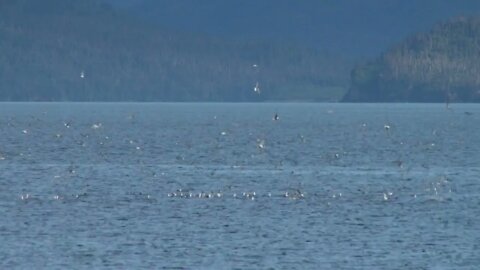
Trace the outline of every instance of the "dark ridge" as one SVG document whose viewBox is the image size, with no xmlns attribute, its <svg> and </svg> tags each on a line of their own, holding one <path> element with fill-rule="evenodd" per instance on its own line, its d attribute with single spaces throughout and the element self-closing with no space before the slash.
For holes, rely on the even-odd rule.
<svg viewBox="0 0 480 270">
<path fill-rule="evenodd" d="M 351 102 L 480 102 L 480 96 L 480 37 L 480 17 L 459 17 L 446 22 L 437 24 L 431 31 L 414 35 L 390 49 L 374 61 L 354 68 L 351 74 L 351 88 L 342 101 Z"/>
<path fill-rule="evenodd" d="M 345 94 L 348 77 L 348 65 L 337 56 L 298 46 L 251 40 L 233 40 L 209 37 L 199 34 L 189 34 L 165 30 L 159 26 L 142 21 L 97 0 L 44 0 L 40 1 L 18 0 L 0 0 L 0 94 L 0 100 L 5 101 L 248 101 L 285 100 L 337 101 Z M 257 81 L 262 90 L 260 95 L 252 91 Z"/>
</svg>

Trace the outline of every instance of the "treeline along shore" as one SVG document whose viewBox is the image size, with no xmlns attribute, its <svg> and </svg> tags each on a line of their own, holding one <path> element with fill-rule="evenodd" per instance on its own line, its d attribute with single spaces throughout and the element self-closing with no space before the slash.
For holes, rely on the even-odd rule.
<svg viewBox="0 0 480 270">
<path fill-rule="evenodd" d="M 202 101 L 235 102 L 270 101 L 363 102 L 480 102 L 480 17 L 459 17 L 438 24 L 429 31 L 413 35 L 389 49 L 375 59 L 358 61 L 356 67 L 348 57 L 293 42 L 219 37 L 204 34 L 175 31 L 139 19 L 100 0 L 44 0 L 40 1 L 22 0 L 0 0 L 0 101 Z"/>
</svg>

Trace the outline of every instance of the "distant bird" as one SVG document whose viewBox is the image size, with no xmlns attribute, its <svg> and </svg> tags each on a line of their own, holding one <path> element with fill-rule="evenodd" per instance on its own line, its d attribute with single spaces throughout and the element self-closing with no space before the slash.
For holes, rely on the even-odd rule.
<svg viewBox="0 0 480 270">
<path fill-rule="evenodd" d="M 72 162 L 69 167 L 68 166 L 67 171 L 71 174 L 75 174 L 76 170 L 75 172 L 75 167 Z"/>
<path fill-rule="evenodd" d="M 260 149 L 264 149 L 265 147 L 265 141 L 263 140 L 257 139 L 257 147 Z"/>
<path fill-rule="evenodd" d="M 252 66 L 253 68 L 257 68 L 259 66 L 257 64 L 253 64 Z"/>
<path fill-rule="evenodd" d="M 102 127 L 102 123 L 95 123 L 93 124 L 92 124 L 91 128 L 94 129 L 98 129 Z"/>
<path fill-rule="evenodd" d="M 80 76 L 80 78 L 84 79 L 85 78 L 85 74 L 84 71 L 81 71 Z"/>
<path fill-rule="evenodd" d="M 274 121 L 278 121 L 279 119 L 279 117 L 277 113 L 276 112 L 273 118 Z"/>
<path fill-rule="evenodd" d="M 258 94 L 260 94 L 260 90 L 259 83 L 257 82 L 254 88 L 254 92 Z"/>
<path fill-rule="evenodd" d="M 393 163 L 398 166 L 398 167 L 403 168 L 403 161 L 401 160 L 396 160 L 391 163 Z"/>
</svg>

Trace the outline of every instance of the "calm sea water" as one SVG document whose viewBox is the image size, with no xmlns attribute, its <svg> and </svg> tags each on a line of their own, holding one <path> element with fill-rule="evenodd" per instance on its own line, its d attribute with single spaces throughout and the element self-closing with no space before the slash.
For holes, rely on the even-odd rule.
<svg viewBox="0 0 480 270">
<path fill-rule="evenodd" d="M 0 269 L 353 269 L 480 269 L 480 105 L 453 105 L 450 111 L 442 104 L 183 104 L 145 104 L 1 103 L 0 111 Z M 280 120 L 271 120 L 276 112 Z"/>
</svg>

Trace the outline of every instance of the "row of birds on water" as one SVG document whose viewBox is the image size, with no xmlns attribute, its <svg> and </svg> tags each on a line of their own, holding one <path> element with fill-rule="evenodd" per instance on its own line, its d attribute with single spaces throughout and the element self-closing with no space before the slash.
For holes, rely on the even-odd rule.
<svg viewBox="0 0 480 270">
<path fill-rule="evenodd" d="M 203 192 L 182 191 L 181 189 L 175 190 L 177 191 L 167 193 L 165 197 L 172 199 L 222 199 L 249 200 L 253 201 L 258 199 L 281 198 L 292 200 L 301 200 L 309 198 L 320 198 L 334 200 L 342 199 L 345 195 L 340 192 L 329 194 L 313 194 L 309 196 L 303 191 L 298 189 L 277 193 L 273 193 L 269 192 L 261 194 L 254 191 L 237 193 L 233 192 L 228 193 L 219 191 Z M 407 195 L 412 199 L 422 198 L 427 199 L 431 199 L 441 201 L 449 198 L 454 192 L 451 187 L 447 189 L 444 187 L 432 185 L 430 188 L 426 188 L 424 193 L 418 193 Z M 80 194 L 66 195 L 60 195 L 58 194 L 47 196 L 47 200 L 69 201 L 78 200 L 82 200 L 90 196 L 86 193 L 78 193 Z M 400 198 L 391 191 L 379 192 L 381 193 L 376 192 L 370 195 L 371 199 L 378 201 L 390 201 Z M 124 194 L 131 198 L 151 200 L 157 199 L 157 196 L 151 195 L 147 193 L 139 192 L 128 192 Z M 43 196 L 32 195 L 31 193 L 20 194 L 18 199 L 24 202 L 37 201 L 41 201 L 46 198 Z"/>
<path fill-rule="evenodd" d="M 167 193 L 167 198 L 194 199 L 216 199 L 224 198 L 228 197 L 236 199 L 241 199 L 254 200 L 260 198 L 273 198 L 271 197 L 285 198 L 293 200 L 304 199 L 305 195 L 303 191 L 298 190 L 288 191 L 281 194 L 276 194 L 269 193 L 261 195 L 255 192 L 247 192 L 227 194 L 219 191 L 215 192 L 191 192 L 183 191 L 180 189 L 173 192 Z M 60 195 L 56 195 L 50 196 L 50 199 L 55 200 L 76 200 L 81 199 L 87 197 L 87 193 L 81 193 L 68 196 Z M 35 196 L 29 193 L 19 195 L 19 199 L 26 202 L 40 199 L 40 196 Z M 140 192 L 137 193 L 133 192 L 129 192 L 125 195 L 136 197 L 140 197 L 146 199 L 153 199 L 155 197 L 149 194 Z"/>
<path fill-rule="evenodd" d="M 254 191 L 233 192 L 229 186 L 228 189 L 231 191 L 221 191 L 221 190 L 205 192 L 201 191 L 186 190 L 179 188 L 172 192 L 167 193 L 166 197 L 172 199 L 220 199 L 227 198 L 243 200 L 250 200 L 274 198 L 284 198 L 292 200 L 300 200 L 308 198 L 319 198 L 335 200 L 345 197 L 351 197 L 352 194 L 344 194 L 338 191 L 333 191 L 318 193 L 314 193 L 308 194 L 300 188 L 287 188 L 286 191 L 268 192 L 261 193 Z M 376 191 L 369 194 L 365 191 L 357 190 L 361 195 L 366 196 L 372 199 L 382 201 L 390 201 L 406 196 L 412 199 L 423 198 L 437 200 L 449 199 L 452 194 L 456 192 L 456 188 L 446 176 L 442 176 L 432 181 L 426 182 L 420 192 L 400 195 L 390 190 Z M 57 200 L 78 200 L 88 197 L 88 194 L 85 192 L 68 196 L 60 195 L 57 194 L 50 197 L 50 199 Z M 130 192 L 125 192 L 125 195 L 132 198 L 152 200 L 158 197 L 142 192 Z M 26 202 L 34 200 L 39 200 L 40 196 L 33 196 L 30 193 L 20 194 L 19 199 Z M 353 195 L 358 196 L 359 194 Z"/>
<path fill-rule="evenodd" d="M 298 189 L 294 189 L 296 190 L 287 191 L 281 194 L 274 195 L 270 192 L 262 195 L 253 191 L 254 192 L 231 193 L 230 196 L 236 199 L 246 199 L 255 200 L 256 198 L 265 197 L 271 198 L 272 197 L 282 197 L 292 199 L 294 200 L 299 199 L 305 199 L 305 193 Z M 224 192 L 216 191 L 218 192 L 199 192 L 183 191 L 181 188 L 173 192 L 168 193 L 167 196 L 173 198 L 183 198 L 187 199 L 194 198 L 206 199 L 217 198 L 221 198 L 227 196 Z"/>
<path fill-rule="evenodd" d="M 273 194 L 269 192 L 261 194 L 254 192 L 246 192 L 238 193 L 234 192 L 228 194 L 220 191 L 212 192 L 201 192 L 183 191 L 182 189 L 178 189 L 174 192 L 167 193 L 167 196 L 171 198 L 192 199 L 211 199 L 229 197 L 236 199 L 241 199 L 254 200 L 258 198 L 270 198 L 274 197 L 285 198 L 295 200 L 303 199 L 307 198 L 307 193 L 299 189 L 291 189 L 282 193 Z M 449 182 L 446 180 L 431 183 L 424 189 L 425 195 L 439 198 L 446 194 L 450 194 L 454 192 L 454 187 L 444 184 Z M 388 201 L 397 198 L 392 191 L 386 191 L 378 193 L 378 197 L 384 201 Z M 333 199 L 339 199 L 344 196 L 341 191 L 326 196 Z M 411 197 L 415 199 L 422 194 L 411 194 Z M 313 194 L 314 196 L 319 194 Z"/>
</svg>

